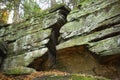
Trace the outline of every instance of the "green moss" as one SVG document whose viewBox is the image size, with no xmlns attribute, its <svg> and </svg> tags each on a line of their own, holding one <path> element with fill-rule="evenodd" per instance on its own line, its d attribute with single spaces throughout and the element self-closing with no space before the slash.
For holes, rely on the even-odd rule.
<svg viewBox="0 0 120 80">
<path fill-rule="evenodd" d="M 109 79 L 108 79 L 101 77 L 88 76 L 84 76 L 80 74 L 76 74 L 78 75 L 73 75 L 59 76 L 60 75 L 56 76 L 51 75 L 39 77 L 34 79 L 35 80 L 39 80 L 37 79 L 41 80 L 43 79 L 44 80 L 111 80 Z"/>
<path fill-rule="evenodd" d="M 109 80 L 109 79 L 97 77 L 92 76 L 88 76 L 76 75 L 72 75 L 71 78 L 72 76 L 72 80 L 99 80 L 97 79 L 104 80 Z"/>
<path fill-rule="evenodd" d="M 77 6 L 81 5 L 82 7 L 87 6 L 89 6 L 95 3 L 96 2 L 98 2 L 98 0 L 80 0 L 77 4 Z"/>
<path fill-rule="evenodd" d="M 19 72 L 19 74 L 23 71 L 19 68 L 16 68 L 12 69 L 10 71 L 10 69 L 6 72 L 9 74 L 18 74 Z"/>
<path fill-rule="evenodd" d="M 4 73 L 8 75 L 15 74 L 15 75 L 20 74 L 26 74 L 36 71 L 34 69 L 25 67 L 13 67 L 15 68 L 10 68 L 5 71 Z"/>
</svg>

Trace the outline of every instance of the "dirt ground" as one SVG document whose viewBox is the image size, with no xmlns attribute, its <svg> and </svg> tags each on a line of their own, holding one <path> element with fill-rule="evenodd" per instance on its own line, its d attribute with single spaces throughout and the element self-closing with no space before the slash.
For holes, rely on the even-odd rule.
<svg viewBox="0 0 120 80">
<path fill-rule="evenodd" d="M 25 75 L 13 75 L 15 76 L 11 75 L 5 75 L 1 73 L 0 74 L 0 80 L 32 80 L 37 77 L 40 77 L 50 75 L 57 76 L 58 75 L 62 76 L 67 75 L 70 73 L 62 72 L 57 70 L 54 70 L 50 71 L 41 71 L 29 74 Z"/>
</svg>

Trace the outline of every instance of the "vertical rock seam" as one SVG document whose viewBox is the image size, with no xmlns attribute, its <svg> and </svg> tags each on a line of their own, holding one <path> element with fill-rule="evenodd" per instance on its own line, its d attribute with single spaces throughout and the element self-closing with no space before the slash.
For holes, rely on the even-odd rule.
<svg viewBox="0 0 120 80">
<path fill-rule="evenodd" d="M 48 54 L 48 58 L 49 56 L 48 61 L 49 61 L 48 64 L 49 68 L 54 68 L 54 66 L 56 63 L 56 53 L 57 53 L 56 49 L 56 45 L 59 44 L 58 38 L 60 35 L 59 31 L 62 26 L 67 22 L 66 18 L 68 13 L 70 12 L 70 10 L 67 6 L 63 5 L 58 7 L 56 8 L 58 9 L 51 9 L 50 12 L 53 11 L 55 12 L 50 14 L 49 14 L 45 17 L 43 21 L 44 25 L 43 29 L 44 27 L 44 29 L 48 29 L 52 28 L 51 33 L 51 35 L 49 37 L 49 41 L 46 45 L 48 49 L 48 53 L 47 51 Z"/>
</svg>

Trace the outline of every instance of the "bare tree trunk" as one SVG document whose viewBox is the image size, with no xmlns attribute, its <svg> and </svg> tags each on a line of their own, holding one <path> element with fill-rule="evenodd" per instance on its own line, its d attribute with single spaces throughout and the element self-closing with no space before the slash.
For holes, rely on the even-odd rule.
<svg viewBox="0 0 120 80">
<path fill-rule="evenodd" d="M 14 13 L 13 22 L 19 22 L 19 17 L 20 19 L 19 12 L 19 8 L 20 0 L 18 1 L 14 1 Z"/>
<path fill-rule="evenodd" d="M 62 0 L 62 3 L 65 3 L 65 0 Z"/>
<path fill-rule="evenodd" d="M 51 0 L 51 7 L 55 5 L 56 4 L 56 0 Z"/>
</svg>

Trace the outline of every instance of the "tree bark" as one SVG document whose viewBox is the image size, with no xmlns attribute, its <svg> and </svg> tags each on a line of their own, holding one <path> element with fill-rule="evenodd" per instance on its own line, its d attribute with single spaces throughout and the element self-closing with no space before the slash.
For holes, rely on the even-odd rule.
<svg viewBox="0 0 120 80">
<path fill-rule="evenodd" d="M 55 5 L 56 4 L 56 0 L 51 0 L 51 7 Z"/>
<path fill-rule="evenodd" d="M 19 1 L 14 1 L 14 13 L 13 22 L 16 22 L 14 23 L 19 22 L 20 17 L 18 16 L 20 16 L 19 13 L 19 9 L 20 1 L 22 0 L 17 0 Z"/>
</svg>

